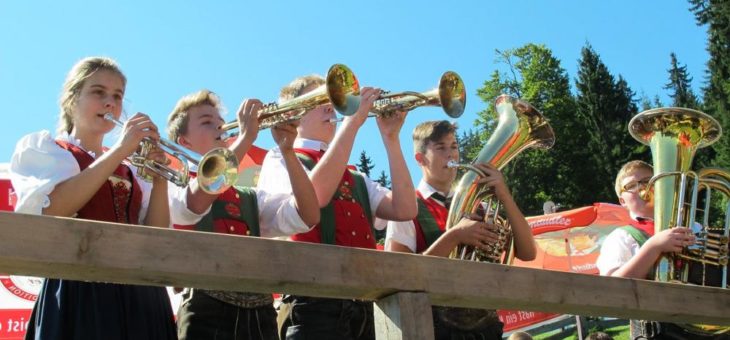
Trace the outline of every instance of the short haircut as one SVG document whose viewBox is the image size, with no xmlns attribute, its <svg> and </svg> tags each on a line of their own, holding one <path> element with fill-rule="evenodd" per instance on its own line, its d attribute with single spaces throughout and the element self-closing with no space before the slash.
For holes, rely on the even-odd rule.
<svg viewBox="0 0 730 340">
<path fill-rule="evenodd" d="M 305 90 L 310 89 L 310 92 L 312 86 L 318 87 L 325 84 L 325 79 L 319 75 L 313 74 L 294 79 L 294 80 L 282 88 L 279 95 L 279 101 L 284 102 L 293 99 L 302 95 L 306 93 Z"/>
<path fill-rule="evenodd" d="M 511 334 L 508 338 L 508 340 L 530 340 L 534 339 L 532 337 L 529 333 L 519 331 Z"/>
<path fill-rule="evenodd" d="M 413 139 L 414 151 L 418 153 L 425 153 L 429 142 L 437 142 L 445 136 L 451 134 L 455 134 L 457 126 L 453 123 L 446 120 L 439 121 L 429 121 L 421 123 L 413 130 Z"/>
<path fill-rule="evenodd" d="M 653 172 L 653 167 L 649 164 L 643 161 L 639 160 L 633 160 L 635 161 L 630 161 L 623 165 L 616 177 L 615 184 L 615 191 L 618 197 L 620 197 L 622 190 L 622 180 L 629 174 L 641 169 L 644 169 Z"/>
<path fill-rule="evenodd" d="M 189 94 L 179 99 L 176 105 L 168 117 L 167 129 L 169 140 L 176 144 L 177 138 L 187 133 L 189 118 L 188 112 L 191 108 L 203 105 L 209 105 L 215 107 L 220 113 L 223 109 L 220 98 L 213 92 L 203 88 L 202 90 Z"/>
</svg>

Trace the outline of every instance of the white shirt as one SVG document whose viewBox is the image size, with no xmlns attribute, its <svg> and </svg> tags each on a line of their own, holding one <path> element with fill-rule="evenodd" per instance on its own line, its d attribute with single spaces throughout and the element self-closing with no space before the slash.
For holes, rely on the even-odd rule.
<svg viewBox="0 0 730 340">
<path fill-rule="evenodd" d="M 276 147 L 269 150 L 263 162 L 258 181 L 257 189 L 264 190 L 273 193 L 279 193 L 292 195 L 292 188 L 285 162 L 279 148 Z M 364 179 L 368 193 L 369 201 L 372 213 L 374 218 L 377 208 L 382 200 L 391 190 L 383 187 L 378 183 L 373 181 L 363 174 L 359 173 Z M 297 138 L 294 142 L 294 147 L 298 148 L 318 150 L 326 150 L 328 145 L 321 141 L 307 139 L 301 138 Z M 376 219 L 374 221 L 376 229 L 382 230 L 386 224 L 386 220 Z M 302 165 L 308 176 L 311 172 Z"/>
<path fill-rule="evenodd" d="M 10 178 L 17 196 L 16 212 L 30 214 L 41 215 L 43 209 L 51 205 L 49 195 L 58 184 L 80 173 L 78 162 L 70 152 L 60 147 L 46 130 L 23 136 L 17 144 L 10 165 Z M 143 223 L 147 213 L 152 185 L 138 177 L 135 167 L 128 164 L 142 192 L 141 209 L 139 215 L 139 224 Z M 80 147 L 80 142 L 65 133 L 56 137 L 56 139 L 70 143 Z M 86 152 L 96 159 L 93 152 Z"/>
<path fill-rule="evenodd" d="M 291 194 L 271 193 L 259 189 L 255 189 L 258 207 L 259 225 L 260 232 L 262 237 L 274 237 L 306 232 L 311 229 L 302 219 L 296 207 L 295 200 Z M 171 220 L 171 224 L 186 225 L 191 225 L 195 224 L 210 211 L 210 207 L 202 214 L 198 215 L 189 210 L 187 206 L 187 187 L 179 187 L 175 185 L 168 185 L 168 197 L 170 205 Z"/>
<path fill-rule="evenodd" d="M 408 247 L 412 252 L 416 252 L 417 245 L 416 226 L 412 219 L 408 221 L 387 221 L 386 244 L 390 239 Z M 438 191 L 422 179 L 419 183 L 417 190 L 424 199 L 429 199 L 432 195 Z M 438 192 L 445 197 L 449 197 L 453 193 L 446 193 Z"/>
</svg>

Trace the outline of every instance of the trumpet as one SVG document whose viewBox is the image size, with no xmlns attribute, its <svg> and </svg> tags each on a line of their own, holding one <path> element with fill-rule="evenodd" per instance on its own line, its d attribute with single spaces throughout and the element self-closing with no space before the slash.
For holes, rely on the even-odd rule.
<svg viewBox="0 0 730 340">
<path fill-rule="evenodd" d="M 173 143 L 162 138 L 157 142 L 149 138 L 145 138 L 141 141 L 139 150 L 128 158 L 131 164 L 138 168 L 137 173 L 141 178 L 148 182 L 152 180 L 151 172 L 164 178 L 177 186 L 184 187 L 188 185 L 190 178 L 190 173 L 188 162 L 195 164 L 198 168 L 197 180 L 201 189 L 210 194 L 218 194 L 222 193 L 235 183 L 238 177 L 237 167 L 239 162 L 234 153 L 226 148 L 215 148 L 202 156 L 177 144 Z M 148 158 L 149 154 L 155 147 L 159 147 L 167 155 L 175 159 L 177 168 L 170 164 L 164 164 Z M 112 113 L 106 113 L 103 117 L 121 128 L 124 124 L 115 118 Z"/>
<path fill-rule="evenodd" d="M 441 77 L 437 88 L 422 93 L 411 91 L 405 91 L 396 93 L 382 92 L 380 97 L 375 102 L 370 111 L 369 117 L 388 117 L 397 112 L 404 111 L 410 111 L 421 106 L 439 106 L 450 118 L 458 118 L 463 114 L 466 103 L 466 93 L 463 81 L 457 73 L 452 71 L 446 71 Z M 329 120 L 333 123 L 341 122 L 344 118 L 339 118 Z"/>
<path fill-rule="evenodd" d="M 270 128 L 277 125 L 287 123 L 301 119 L 308 111 L 320 105 L 331 103 L 336 111 L 343 116 L 353 115 L 360 106 L 360 90 L 358 80 L 352 71 L 346 66 L 342 64 L 333 64 L 328 71 L 325 84 L 306 94 L 282 103 L 271 102 L 266 105 L 258 112 L 259 130 Z M 239 124 L 236 120 L 224 124 L 221 128 L 224 134 L 231 134 L 227 131 L 239 128 Z"/>
</svg>

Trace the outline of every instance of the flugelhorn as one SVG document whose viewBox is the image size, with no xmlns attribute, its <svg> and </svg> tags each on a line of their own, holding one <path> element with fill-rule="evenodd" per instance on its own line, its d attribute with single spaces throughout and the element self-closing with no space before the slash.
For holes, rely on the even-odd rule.
<svg viewBox="0 0 730 340">
<path fill-rule="evenodd" d="M 236 182 L 238 175 L 238 160 L 234 153 L 227 148 L 217 147 L 201 156 L 194 152 L 162 138 L 158 142 L 148 138 L 144 138 L 140 144 L 140 149 L 127 159 L 138 168 L 138 175 L 146 181 L 151 181 L 152 177 L 147 171 L 157 174 L 177 186 L 184 187 L 188 185 L 190 178 L 189 162 L 198 166 L 197 178 L 200 189 L 210 194 L 219 194 L 225 191 Z M 148 158 L 148 154 L 156 147 L 160 149 L 175 160 L 172 164 L 164 164 Z M 125 124 L 115 118 L 112 113 L 105 113 L 104 118 L 115 123 L 120 128 Z"/>
<path fill-rule="evenodd" d="M 360 90 L 358 80 L 352 71 L 346 66 L 342 64 L 333 64 L 328 71 L 325 84 L 306 94 L 282 103 L 273 102 L 265 105 L 258 113 L 259 125 L 259 130 L 266 129 L 281 124 L 301 119 L 308 111 L 320 105 L 331 103 L 336 111 L 343 116 L 353 115 L 359 107 L 360 101 Z M 221 129 L 225 132 L 239 128 L 237 120 L 222 125 Z"/>
<path fill-rule="evenodd" d="M 508 95 L 500 95 L 495 101 L 495 108 L 498 114 L 498 122 L 494 131 L 472 164 L 483 163 L 488 163 L 499 169 L 503 168 L 508 162 L 525 149 L 530 148 L 548 149 L 555 143 L 555 136 L 551 126 L 542 114 L 530 104 L 526 102 Z M 484 221 L 496 225 L 499 241 L 495 244 L 490 245 L 490 249 L 484 250 L 462 244 L 452 251 L 450 257 L 469 260 L 509 264 L 513 258 L 512 247 L 512 232 L 508 221 L 500 216 L 501 202 L 495 198 L 492 190 L 485 185 L 478 183 L 479 176 L 484 176 L 479 169 L 471 165 L 462 165 L 450 162 L 449 167 L 460 167 L 469 170 L 461 178 L 455 190 L 447 220 L 446 229 L 454 227 L 463 216 L 484 211 Z"/>
<path fill-rule="evenodd" d="M 693 158 L 698 149 L 711 145 L 719 139 L 722 133 L 720 124 L 712 117 L 702 112 L 687 108 L 668 107 L 648 110 L 634 116 L 628 126 L 630 134 L 638 141 L 649 146 L 652 154 L 654 174 L 641 194 L 644 200 L 654 200 L 654 226 L 655 234 L 670 228 L 692 228 L 701 226 L 701 230 L 693 230 L 697 241 L 680 252 L 662 254 L 655 265 L 654 277 L 656 281 L 728 288 L 728 237 L 730 221 L 726 211 L 722 225 L 712 226 L 709 216 L 711 203 L 711 191 L 715 190 L 727 199 L 730 195 L 730 173 L 726 170 L 715 168 L 705 168 L 698 171 L 690 170 Z M 683 328 L 695 333 L 714 335 L 730 333 L 730 327 L 713 326 L 696 324 L 682 324 Z"/>
<path fill-rule="evenodd" d="M 441 107 L 446 114 L 452 118 L 458 118 L 463 114 L 466 103 L 466 92 L 464 84 L 460 76 L 456 72 L 448 71 L 441 76 L 438 87 L 429 91 L 423 92 L 406 91 L 395 93 L 384 91 L 378 99 L 373 104 L 369 117 L 386 117 L 401 111 L 410 111 L 418 107 L 425 106 L 436 106 Z M 332 122 L 341 122 L 343 118 L 329 120 Z"/>
</svg>

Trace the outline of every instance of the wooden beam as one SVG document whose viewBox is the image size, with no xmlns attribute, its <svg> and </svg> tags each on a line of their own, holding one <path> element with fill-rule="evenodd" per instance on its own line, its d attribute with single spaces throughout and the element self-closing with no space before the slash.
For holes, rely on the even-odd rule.
<svg viewBox="0 0 730 340">
<path fill-rule="evenodd" d="M 374 300 L 399 292 L 426 292 L 434 305 L 477 308 L 498 308 L 669 321 L 730 325 L 730 293 L 727 289 L 711 288 L 548 271 L 407 254 L 400 254 L 352 248 L 193 232 L 51 217 L 0 213 L 0 273 L 111 282 L 194 287 L 255 292 L 285 292 L 299 295 Z"/>
<path fill-rule="evenodd" d="M 383 298 L 375 302 L 374 315 L 374 320 L 376 331 L 376 339 L 381 340 L 421 339 L 425 340 L 434 339 L 434 332 L 431 305 L 427 293 L 400 292 Z"/>
</svg>

